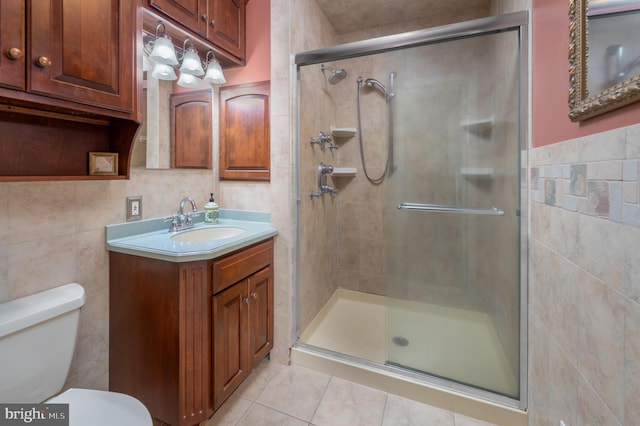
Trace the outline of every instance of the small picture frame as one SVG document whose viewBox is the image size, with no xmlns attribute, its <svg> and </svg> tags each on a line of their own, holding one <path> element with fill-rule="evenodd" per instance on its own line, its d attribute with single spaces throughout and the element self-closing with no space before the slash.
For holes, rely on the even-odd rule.
<svg viewBox="0 0 640 426">
<path fill-rule="evenodd" d="M 108 175 L 118 175 L 118 153 L 98 152 L 89 152 L 89 174 L 93 176 Z"/>
</svg>

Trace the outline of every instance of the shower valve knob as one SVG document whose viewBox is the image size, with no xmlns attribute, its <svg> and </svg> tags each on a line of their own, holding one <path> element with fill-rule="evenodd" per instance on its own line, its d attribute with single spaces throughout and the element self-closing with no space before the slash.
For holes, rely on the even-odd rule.
<svg viewBox="0 0 640 426">
<path fill-rule="evenodd" d="M 323 132 L 319 132 L 318 138 L 310 138 L 310 143 L 311 145 L 316 144 L 320 145 L 321 149 L 324 150 L 324 145 L 329 142 L 332 148 L 335 145 L 331 143 L 333 138 L 329 135 Z"/>
</svg>

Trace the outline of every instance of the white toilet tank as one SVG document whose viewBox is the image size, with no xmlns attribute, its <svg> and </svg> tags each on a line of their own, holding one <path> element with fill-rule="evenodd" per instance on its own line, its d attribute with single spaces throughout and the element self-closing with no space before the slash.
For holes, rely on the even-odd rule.
<svg viewBox="0 0 640 426">
<path fill-rule="evenodd" d="M 80 307 L 85 303 L 85 291 L 81 285 L 73 283 L 0 304 L 0 403 L 39 403 L 58 393 L 64 385 L 68 374 L 74 351 L 78 327 Z"/>
</svg>

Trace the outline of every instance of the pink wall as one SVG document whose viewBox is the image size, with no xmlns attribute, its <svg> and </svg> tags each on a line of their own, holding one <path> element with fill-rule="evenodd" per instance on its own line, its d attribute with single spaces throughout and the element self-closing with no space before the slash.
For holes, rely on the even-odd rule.
<svg viewBox="0 0 640 426">
<path fill-rule="evenodd" d="M 246 67 L 235 68 L 224 70 L 225 77 L 227 81 L 226 85 L 231 85 L 270 80 L 270 0 L 251 0 L 247 3 L 246 10 L 247 16 L 246 29 Z"/>
<path fill-rule="evenodd" d="M 569 66 L 568 61 L 569 31 L 569 0 L 533 0 L 532 10 L 533 28 L 532 42 L 533 46 L 532 105 L 532 146 L 537 147 L 630 125 L 640 122 L 640 102 L 580 123 L 572 123 L 568 117 Z"/>
</svg>

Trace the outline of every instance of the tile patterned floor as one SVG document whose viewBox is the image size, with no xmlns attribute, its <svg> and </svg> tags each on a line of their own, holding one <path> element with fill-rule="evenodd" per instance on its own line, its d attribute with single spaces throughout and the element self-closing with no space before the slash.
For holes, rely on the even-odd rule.
<svg viewBox="0 0 640 426">
<path fill-rule="evenodd" d="M 199 426 L 393 426 L 429 426 L 433 425 L 454 426 L 492 426 L 492 424 L 477 420 L 460 414 L 423 404 L 391 394 L 298 366 L 284 366 L 265 360 L 258 367 L 245 381 L 211 419 Z"/>
</svg>

